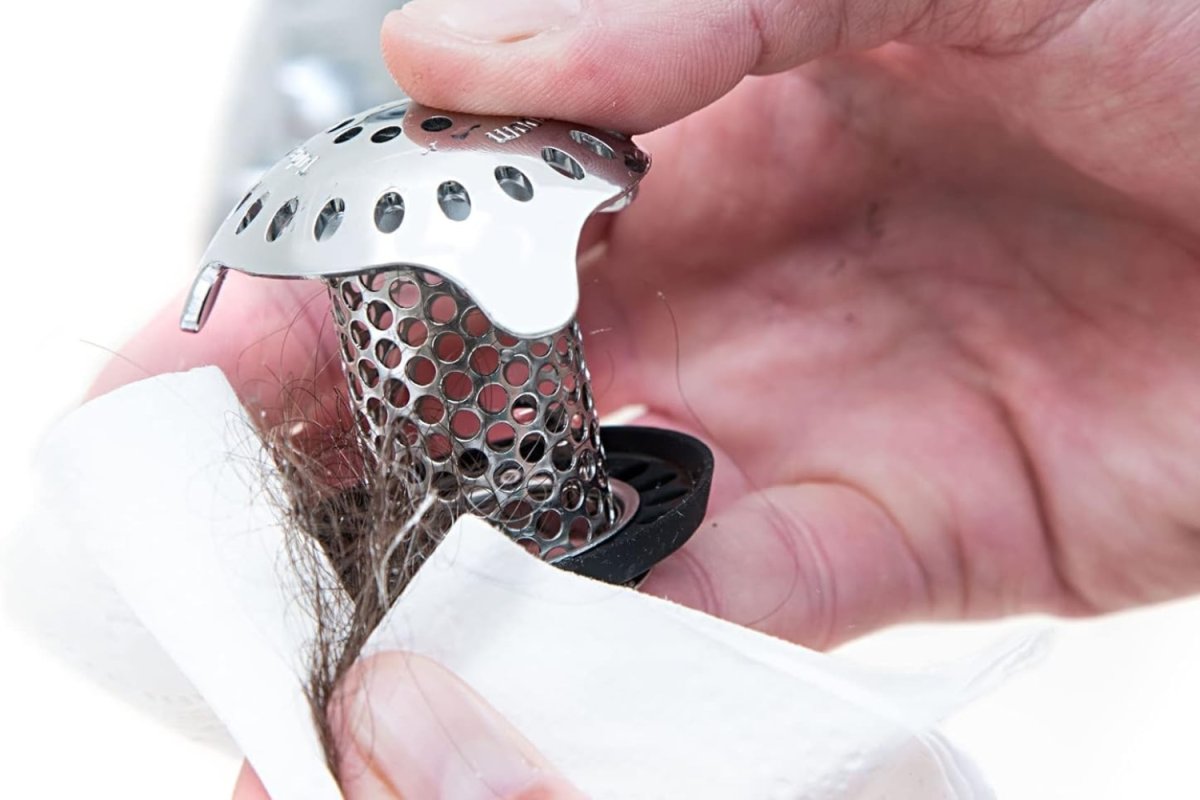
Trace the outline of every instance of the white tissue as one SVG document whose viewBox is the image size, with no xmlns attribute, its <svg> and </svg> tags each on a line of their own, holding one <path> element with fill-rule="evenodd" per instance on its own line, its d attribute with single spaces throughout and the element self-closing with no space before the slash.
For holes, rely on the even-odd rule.
<svg viewBox="0 0 1200 800">
<path fill-rule="evenodd" d="M 305 649 L 313 637 L 312 625 L 288 565 L 282 531 L 265 482 L 272 479 L 268 460 L 231 387 L 217 368 L 152 378 L 93 401 L 69 416 L 48 437 L 37 460 L 49 505 L 77 543 L 86 547 L 138 620 L 152 634 L 217 716 L 272 790 L 274 800 L 336 798 L 341 795 L 327 769 L 298 677 L 303 674 Z M 131 675 L 136 675 L 142 664 L 126 664 Z M 163 680 L 161 668 L 154 670 L 155 681 Z"/>
<path fill-rule="evenodd" d="M 600 798 L 907 798 L 948 798 L 989 796 L 966 785 L 954 787 L 956 762 L 926 736 L 948 697 L 925 697 L 921 712 L 913 713 L 911 697 L 896 705 L 870 681 L 841 668 L 836 660 L 637 592 L 584 579 L 538 561 L 483 521 L 462 518 L 367 645 L 367 653 L 400 649 L 424 654 L 449 667 L 485 697 L 591 797 Z"/>
<path fill-rule="evenodd" d="M 398 648 L 426 654 L 452 669 L 514 723 L 566 776 L 595 798 L 984 798 L 992 795 L 967 766 L 932 730 L 935 723 L 1025 656 L 1024 648 L 1007 648 L 970 666 L 917 676 L 877 674 L 642 594 L 582 579 L 541 563 L 479 520 L 463 518 L 417 577 L 368 645 L 371 651 Z M 133 695 L 165 692 L 195 720 L 193 686 L 253 763 L 275 800 L 332 800 L 340 796 L 324 762 L 301 685 L 312 628 L 284 548 L 283 530 L 265 487 L 267 462 L 234 393 L 217 369 L 151 378 L 88 404 L 65 420 L 47 440 L 37 466 L 47 488 L 34 516 L 59 528 L 57 553 L 85 541 L 109 584 L 91 572 L 102 606 L 79 599 L 72 612 L 132 643 L 135 660 L 119 665 L 120 645 L 109 641 L 87 663 L 124 678 Z M 148 630 L 180 672 L 149 644 Z"/>
</svg>

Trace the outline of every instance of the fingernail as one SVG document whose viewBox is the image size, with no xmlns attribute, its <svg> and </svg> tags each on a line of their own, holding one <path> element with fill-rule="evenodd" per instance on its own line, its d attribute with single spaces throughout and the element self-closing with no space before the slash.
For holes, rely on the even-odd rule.
<svg viewBox="0 0 1200 800">
<path fill-rule="evenodd" d="M 457 677 L 425 658 L 399 653 L 380 654 L 356 668 L 349 678 L 344 698 L 332 715 L 335 734 L 343 741 L 342 776 L 347 799 L 380 796 L 371 787 L 387 787 L 404 798 L 485 798 L 529 796 L 544 788 L 546 797 L 569 796 L 556 793 L 563 784 L 528 741 Z"/>
<path fill-rule="evenodd" d="M 414 0 L 389 17 L 388 25 L 414 22 L 426 28 L 439 28 L 453 35 L 473 41 L 486 43 L 513 42 L 525 40 L 546 32 L 567 27 L 580 15 L 583 0 Z"/>
</svg>

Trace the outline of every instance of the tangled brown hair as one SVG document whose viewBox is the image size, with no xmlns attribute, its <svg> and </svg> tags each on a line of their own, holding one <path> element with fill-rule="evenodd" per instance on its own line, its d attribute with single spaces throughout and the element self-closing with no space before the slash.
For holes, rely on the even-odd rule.
<svg viewBox="0 0 1200 800">
<path fill-rule="evenodd" d="M 277 471 L 282 479 L 268 482 L 287 523 L 290 566 L 297 571 L 315 622 L 316 639 L 310 647 L 305 689 L 330 769 L 337 775 L 338 756 L 328 711 L 339 683 L 358 658 L 366 642 L 452 523 L 451 510 L 439 502 L 411 445 L 400 435 L 386 435 L 383 453 L 366 447 L 352 422 L 349 401 L 344 395 L 320 398 L 304 384 L 292 384 L 281 393 L 281 406 L 268 416 L 276 423 L 259 431 L 271 462 L 264 466 Z M 313 413 L 313 402 L 320 403 L 320 413 Z"/>
</svg>

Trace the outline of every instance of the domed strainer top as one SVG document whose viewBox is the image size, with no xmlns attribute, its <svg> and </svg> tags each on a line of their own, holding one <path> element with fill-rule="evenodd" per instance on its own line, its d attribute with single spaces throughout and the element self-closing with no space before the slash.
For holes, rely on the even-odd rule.
<svg viewBox="0 0 1200 800">
<path fill-rule="evenodd" d="M 252 189 L 224 222 L 208 249 L 181 323 L 186 330 L 199 331 L 208 316 L 226 268 L 276 278 L 330 278 L 401 264 L 434 270 L 466 291 L 497 326 L 519 336 L 537 336 L 561 329 L 573 319 L 578 302 L 576 251 L 582 226 L 594 212 L 618 210 L 630 201 L 649 166 L 648 156 L 621 134 L 537 118 L 480 116 L 439 111 L 406 101 L 384 105 L 344 121 L 293 150 Z"/>
</svg>

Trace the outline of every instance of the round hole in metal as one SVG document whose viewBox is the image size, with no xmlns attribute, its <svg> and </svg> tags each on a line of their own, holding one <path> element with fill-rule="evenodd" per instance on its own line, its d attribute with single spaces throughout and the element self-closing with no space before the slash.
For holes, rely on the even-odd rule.
<svg viewBox="0 0 1200 800">
<path fill-rule="evenodd" d="M 572 140 L 599 156 L 606 159 L 616 159 L 616 153 L 609 145 L 593 135 L 579 130 L 572 130 L 569 134 Z"/>
<path fill-rule="evenodd" d="M 559 380 L 557 368 L 553 365 L 548 363 L 543 365 L 538 369 L 537 384 L 537 390 L 542 396 L 549 397 L 557 393 L 559 388 Z"/>
<path fill-rule="evenodd" d="M 397 126 L 389 126 L 376 131 L 371 137 L 371 141 L 378 144 L 387 143 L 400 136 L 402 132 L 401 128 Z"/>
<path fill-rule="evenodd" d="M 574 449 L 570 443 L 564 441 L 555 445 L 552 451 L 552 462 L 555 468 L 562 472 L 566 472 L 570 470 L 574 463 L 575 454 Z"/>
<path fill-rule="evenodd" d="M 472 308 L 463 315 L 461 323 L 463 331 L 469 336 L 477 338 L 485 335 L 491 330 L 491 323 L 483 312 L 477 308 Z"/>
<path fill-rule="evenodd" d="M 603 510 L 603 496 L 598 488 L 594 487 L 587 491 L 585 498 L 584 511 L 588 516 L 595 517 Z"/>
<path fill-rule="evenodd" d="M 490 346 L 485 345 L 476 348 L 471 355 L 469 363 L 473 371 L 482 376 L 489 376 L 493 374 L 498 370 L 500 362 L 500 354 L 496 349 Z"/>
<path fill-rule="evenodd" d="M 521 459 L 527 463 L 535 464 L 542 459 L 546 452 L 547 446 L 545 438 L 540 433 L 530 433 L 522 439 L 518 449 L 518 453 Z"/>
<path fill-rule="evenodd" d="M 496 180 L 501 189 L 511 198 L 520 202 L 528 202 L 534 197 L 534 188 L 528 177 L 517 168 L 509 166 L 501 166 L 496 168 L 494 173 Z"/>
<path fill-rule="evenodd" d="M 381 301 L 372 301 L 367 308 L 367 318 L 371 325 L 380 331 L 390 329 L 394 322 L 394 313 L 388 304 Z"/>
<path fill-rule="evenodd" d="M 490 384 L 479 391 L 478 404 L 484 411 L 490 414 L 501 414 L 506 410 L 508 403 L 508 393 L 500 384 Z"/>
<path fill-rule="evenodd" d="M 363 129 L 362 126 L 355 126 L 344 131 L 337 136 L 334 140 L 334 144 L 342 144 L 352 140 L 362 133 Z"/>
<path fill-rule="evenodd" d="M 578 161 L 564 151 L 557 148 L 548 146 L 542 149 L 542 159 L 559 174 L 574 180 L 581 180 L 586 177 L 586 173 Z"/>
<path fill-rule="evenodd" d="M 416 445 L 420 440 L 420 431 L 416 424 L 411 420 L 405 420 L 400 427 L 400 438 L 407 446 L 412 447 Z M 421 465 L 417 464 L 418 468 Z"/>
<path fill-rule="evenodd" d="M 364 359 L 358 363 L 358 371 L 364 384 L 368 387 L 373 388 L 378 385 L 380 374 L 378 369 L 372 361 Z"/>
<path fill-rule="evenodd" d="M 474 387 L 471 379 L 465 372 L 455 371 L 447 374 L 443 380 L 441 386 L 443 396 L 454 402 L 461 402 L 469 398 Z"/>
<path fill-rule="evenodd" d="M 532 425 L 536 420 L 538 416 L 538 400 L 534 395 L 528 394 L 523 394 L 514 401 L 512 408 L 512 417 L 515 422 L 520 425 Z"/>
<path fill-rule="evenodd" d="M 586 482 L 591 482 L 596 478 L 597 472 L 597 465 L 595 453 L 590 450 L 585 450 L 579 457 L 578 471 L 582 480 Z"/>
<path fill-rule="evenodd" d="M 505 422 L 501 422 L 491 425 L 488 429 L 486 435 L 486 441 L 489 448 L 496 452 L 505 452 L 512 448 L 516 435 L 514 428 L 509 424 Z"/>
<path fill-rule="evenodd" d="M 406 309 L 414 308 L 420 303 L 421 295 L 420 289 L 414 282 L 403 279 L 396 279 L 389 288 L 389 295 L 391 299 L 398 307 Z"/>
<path fill-rule="evenodd" d="M 384 392 L 389 403 L 394 407 L 398 409 L 407 406 L 411 396 L 407 385 L 403 380 L 395 379 L 389 379 L 384 386 Z"/>
<path fill-rule="evenodd" d="M 417 400 L 415 407 L 415 411 L 418 418 L 423 422 L 430 425 L 438 423 L 445 417 L 445 406 L 437 397 L 425 396 Z"/>
<path fill-rule="evenodd" d="M 456 181 L 446 181 L 439 186 L 438 193 L 438 204 L 445 216 L 454 221 L 464 221 L 470 216 L 472 208 L 471 200 L 466 188 Z"/>
<path fill-rule="evenodd" d="M 435 354 L 441 362 L 449 364 L 456 362 L 461 359 L 465 351 L 465 343 L 462 337 L 455 333 L 444 333 L 437 337 L 434 343 Z"/>
<path fill-rule="evenodd" d="M 377 344 L 375 350 L 376 356 L 380 364 L 384 367 L 389 370 L 395 369 L 400 365 L 402 356 L 400 348 L 393 342 L 387 339 L 381 339 Z"/>
<path fill-rule="evenodd" d="M 465 477 L 472 478 L 477 478 L 483 476 L 487 469 L 489 462 L 487 455 L 480 450 L 476 449 L 467 449 L 459 457 L 459 467 Z M 489 491 L 487 495 L 492 495 Z M 494 495 L 492 499 L 494 502 Z"/>
<path fill-rule="evenodd" d="M 504 367 L 504 379 L 510 385 L 517 388 L 524 386 L 529 380 L 531 369 L 529 361 L 525 357 L 517 356 Z"/>
<path fill-rule="evenodd" d="M 457 497 L 460 487 L 457 479 L 451 472 L 439 472 L 434 475 L 430 483 L 430 488 L 441 500 L 450 500 Z"/>
<path fill-rule="evenodd" d="M 420 386 L 427 386 L 431 384 L 436 377 L 436 368 L 432 361 L 424 357 L 418 356 L 411 359 L 407 366 L 407 375 L 412 382 Z"/>
<path fill-rule="evenodd" d="M 363 298 L 361 291 L 350 282 L 347 281 L 342 284 L 341 293 L 343 301 L 350 311 L 357 311 L 361 306 Z"/>
<path fill-rule="evenodd" d="M 397 192 L 387 192 L 378 199 L 374 213 L 374 218 L 377 229 L 384 234 L 390 234 L 398 230 L 403 221 L 405 213 L 405 206 L 403 198 Z"/>
<path fill-rule="evenodd" d="M 563 526 L 563 522 L 561 514 L 554 510 L 548 510 L 539 514 L 535 522 L 535 529 L 539 537 L 549 541 L 555 539 L 561 534 Z"/>
<path fill-rule="evenodd" d="M 549 472 L 543 471 L 531 476 L 527 482 L 526 489 L 528 497 L 533 501 L 539 504 L 543 503 L 550 499 L 553 495 L 555 480 L 553 474 Z"/>
<path fill-rule="evenodd" d="M 344 220 L 346 204 L 341 198 L 333 198 L 326 204 L 318 215 L 314 227 L 314 238 L 319 242 L 327 241 L 335 235 Z"/>
<path fill-rule="evenodd" d="M 415 348 L 422 346 L 426 341 L 428 337 L 428 326 L 421 320 L 408 318 L 402 321 L 400 325 L 399 333 L 402 341 L 409 346 Z"/>
<path fill-rule="evenodd" d="M 504 491 L 512 491 L 518 488 L 524 479 L 524 469 L 516 461 L 504 461 L 495 470 L 493 474 L 493 478 L 497 487 Z"/>
<path fill-rule="evenodd" d="M 351 322 L 350 331 L 351 337 L 357 347 L 361 350 L 367 349 L 370 345 L 371 335 L 369 328 L 359 320 L 355 320 Z"/>
<path fill-rule="evenodd" d="M 578 548 L 586 544 L 590 541 L 592 532 L 591 525 L 586 517 L 576 517 L 571 523 L 569 527 L 569 541 L 572 546 Z"/>
<path fill-rule="evenodd" d="M 563 483 L 560 496 L 564 508 L 569 511 L 576 511 L 581 507 L 583 500 L 583 488 L 579 481 L 575 479 L 569 479 Z"/>
<path fill-rule="evenodd" d="M 439 294 L 431 298 L 427 305 L 427 316 L 439 325 L 446 325 L 452 323 L 458 314 L 458 307 L 453 297 L 447 294 Z"/>
<path fill-rule="evenodd" d="M 578 413 L 572 415 L 569 423 L 571 439 L 577 444 L 583 441 L 585 434 L 585 425 L 583 415 Z"/>
<path fill-rule="evenodd" d="M 237 235 L 241 233 L 249 227 L 257 218 L 261 213 L 264 207 L 265 203 L 270 197 L 270 192 L 264 194 L 252 203 L 240 221 L 236 230 Z"/>
<path fill-rule="evenodd" d="M 460 410 L 454 414 L 451 420 L 451 429 L 455 436 L 464 441 L 472 439 L 479 435 L 482 428 L 482 422 L 474 412 L 467 410 Z"/>
<path fill-rule="evenodd" d="M 424 131 L 434 133 L 446 130 L 453 126 L 454 122 L 451 118 L 444 116 L 436 116 L 426 119 L 421 123 L 421 127 Z"/>
</svg>

